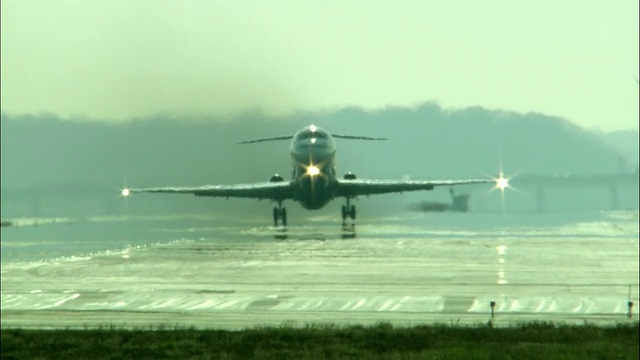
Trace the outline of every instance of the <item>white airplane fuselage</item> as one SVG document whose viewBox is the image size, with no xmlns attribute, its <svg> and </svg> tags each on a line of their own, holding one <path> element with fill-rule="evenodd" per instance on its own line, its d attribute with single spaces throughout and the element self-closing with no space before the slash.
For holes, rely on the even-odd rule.
<svg viewBox="0 0 640 360">
<path fill-rule="evenodd" d="M 293 137 L 290 148 L 293 166 L 292 178 L 294 189 L 294 200 L 299 202 L 306 209 L 315 210 L 323 207 L 335 197 L 336 167 L 335 163 L 336 149 L 333 137 L 325 131 L 312 125 L 301 130 Z"/>
</svg>

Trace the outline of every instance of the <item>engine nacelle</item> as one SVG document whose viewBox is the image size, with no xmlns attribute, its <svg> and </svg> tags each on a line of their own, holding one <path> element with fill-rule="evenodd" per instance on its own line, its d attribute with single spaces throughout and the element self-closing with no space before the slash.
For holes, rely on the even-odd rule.
<svg viewBox="0 0 640 360">
<path fill-rule="evenodd" d="M 269 182 L 275 183 L 276 182 L 280 182 L 284 181 L 284 178 L 278 174 L 274 174 L 276 175 L 271 176 L 269 180 Z"/>
<path fill-rule="evenodd" d="M 350 172 L 348 172 L 348 173 L 344 175 L 344 179 L 347 180 L 353 180 L 357 179 L 357 177 L 354 173 Z"/>
</svg>

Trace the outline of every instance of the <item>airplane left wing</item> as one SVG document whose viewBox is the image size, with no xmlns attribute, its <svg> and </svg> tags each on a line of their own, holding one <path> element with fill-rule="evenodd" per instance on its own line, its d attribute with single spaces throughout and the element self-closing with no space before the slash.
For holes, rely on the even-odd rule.
<svg viewBox="0 0 640 360">
<path fill-rule="evenodd" d="M 408 191 L 431 190 L 438 186 L 449 186 L 488 183 L 495 183 L 495 180 L 487 179 L 472 179 L 450 180 L 436 180 L 416 181 L 410 180 L 406 181 L 398 180 L 377 180 L 355 179 L 339 179 L 337 187 L 336 196 L 353 197 L 360 195 L 366 195 L 392 193 L 399 193 Z"/>
<path fill-rule="evenodd" d="M 196 196 L 227 197 L 264 199 L 279 200 L 293 199 L 293 194 L 292 187 L 290 182 L 265 182 L 263 183 L 228 185 L 207 185 L 199 187 L 163 187 L 123 189 L 122 194 L 127 197 L 130 193 L 163 193 L 192 194 Z"/>
</svg>

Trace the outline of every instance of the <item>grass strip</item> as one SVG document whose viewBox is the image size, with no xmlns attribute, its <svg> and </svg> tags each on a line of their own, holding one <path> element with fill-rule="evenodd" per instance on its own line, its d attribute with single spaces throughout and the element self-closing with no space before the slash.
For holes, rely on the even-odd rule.
<svg viewBox="0 0 640 360">
<path fill-rule="evenodd" d="M 62 358 L 87 359 L 349 359 L 635 359 L 639 359 L 639 324 L 635 322 L 609 326 L 556 324 L 548 322 L 521 323 L 510 327 L 492 328 L 485 326 L 424 325 L 411 327 L 395 327 L 388 323 L 365 326 L 305 325 L 301 326 L 259 327 L 237 331 L 217 330 L 199 330 L 192 328 L 140 328 L 128 329 L 112 326 L 94 329 L 45 330 L 5 329 L 1 331 L 1 359 L 39 359 Z"/>
</svg>

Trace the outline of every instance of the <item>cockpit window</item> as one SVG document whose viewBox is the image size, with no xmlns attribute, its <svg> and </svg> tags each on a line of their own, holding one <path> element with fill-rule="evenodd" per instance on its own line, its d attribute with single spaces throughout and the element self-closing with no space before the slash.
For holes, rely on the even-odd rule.
<svg viewBox="0 0 640 360">
<path fill-rule="evenodd" d="M 291 149 L 293 152 L 300 151 L 306 151 L 311 148 L 316 148 L 321 149 L 324 151 L 335 151 L 335 146 L 333 138 L 330 133 L 320 128 L 314 126 L 310 126 L 307 128 L 303 129 L 296 134 L 293 139 L 291 145 Z"/>
<path fill-rule="evenodd" d="M 305 139 L 310 138 L 312 133 L 309 131 L 303 131 L 297 134 L 299 135 L 295 136 L 299 139 Z"/>
<path fill-rule="evenodd" d="M 322 139 L 326 139 L 328 138 L 328 134 L 326 132 L 322 131 L 317 131 L 312 134 L 314 135 L 313 137 Z"/>
<path fill-rule="evenodd" d="M 329 135 L 323 130 L 321 130 L 316 128 L 316 131 L 304 130 L 300 131 L 296 136 L 297 139 L 301 140 L 313 138 L 322 139 L 328 139 Z"/>
</svg>

